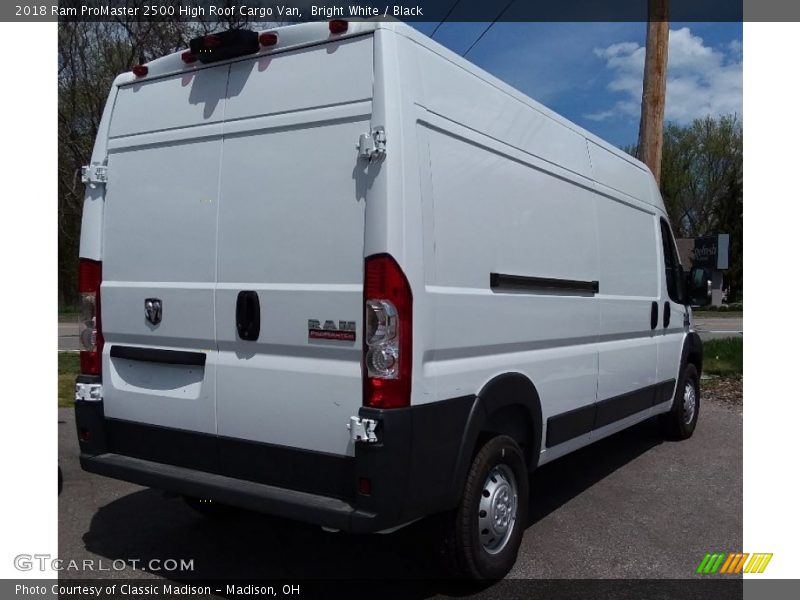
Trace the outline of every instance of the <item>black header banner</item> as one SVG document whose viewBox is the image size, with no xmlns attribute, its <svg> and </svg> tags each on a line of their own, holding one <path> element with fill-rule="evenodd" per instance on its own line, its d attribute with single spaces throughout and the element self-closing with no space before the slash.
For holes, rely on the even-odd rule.
<svg viewBox="0 0 800 600">
<path fill-rule="evenodd" d="M 0 4 L 0 21 L 47 21 L 66 20 L 99 21 L 231 21 L 271 22 L 280 24 L 333 19 L 396 19 L 412 22 L 447 22 L 620 21 L 648 21 L 648 0 L 373 0 L 349 2 L 342 0 L 72 0 L 27 2 L 11 0 Z M 674 22 L 791 21 L 800 18 L 800 3 L 774 0 L 669 0 L 667 20 Z"/>
<path fill-rule="evenodd" d="M 741 600 L 744 595 L 744 582 L 740 576 L 727 579 L 718 578 L 669 580 L 642 579 L 638 580 L 531 580 L 509 579 L 481 584 L 446 579 L 434 580 L 383 580 L 379 579 L 345 580 L 212 580 L 116 579 L 0 580 L 0 591 L 3 599 L 46 598 L 65 600 L 152 600 L 287 599 L 351 599 L 410 600 L 430 598 L 472 598 L 476 600 L 518 600 L 527 599 L 568 600 L 582 599 L 603 600 Z M 790 590 L 799 587 L 758 585 L 768 583 L 760 580 L 751 586 L 761 600 L 793 597 Z M 784 596 L 773 596 L 770 592 L 790 592 Z M 777 583 L 789 583 L 781 580 L 772 580 Z"/>
</svg>

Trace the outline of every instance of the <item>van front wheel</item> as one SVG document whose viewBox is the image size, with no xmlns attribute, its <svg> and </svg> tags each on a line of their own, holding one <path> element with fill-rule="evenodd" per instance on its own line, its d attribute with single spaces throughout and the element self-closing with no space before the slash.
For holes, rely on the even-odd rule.
<svg viewBox="0 0 800 600">
<path fill-rule="evenodd" d="M 684 369 L 678 383 L 672 408 L 669 412 L 659 416 L 660 424 L 665 435 L 671 439 L 683 440 L 691 437 L 695 429 L 699 415 L 700 407 L 700 393 L 698 373 L 694 365 L 688 364 Z"/>
<path fill-rule="evenodd" d="M 472 462 L 466 481 L 463 497 L 457 510 L 447 516 L 445 547 L 451 565 L 459 575 L 480 580 L 500 579 L 510 571 L 516 561 L 518 551 L 526 525 L 529 489 L 527 468 L 521 449 L 513 439 L 507 436 L 497 436 L 488 441 L 479 451 Z"/>
</svg>

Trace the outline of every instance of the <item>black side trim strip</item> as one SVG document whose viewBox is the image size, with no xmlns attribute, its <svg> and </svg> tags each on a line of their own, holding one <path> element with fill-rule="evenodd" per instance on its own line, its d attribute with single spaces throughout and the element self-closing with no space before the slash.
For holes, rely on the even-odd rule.
<svg viewBox="0 0 800 600">
<path fill-rule="evenodd" d="M 166 364 L 196 366 L 204 366 L 206 361 L 206 354 L 202 352 L 180 351 L 114 345 L 111 348 L 110 354 L 112 358 L 117 358 Z"/>
<path fill-rule="evenodd" d="M 654 385 L 627 393 L 598 402 L 596 412 L 594 429 L 598 429 L 622 419 L 648 409 L 655 403 L 655 396 L 658 386 Z"/>
<path fill-rule="evenodd" d="M 599 293 L 599 282 L 537 277 L 532 277 L 497 273 L 490 273 L 490 289 L 504 289 L 537 292 L 574 292 L 594 294 Z"/>
<path fill-rule="evenodd" d="M 674 389 L 675 379 L 671 379 L 666 381 L 617 396 L 583 407 L 550 417 L 547 422 L 546 447 L 551 447 L 633 415 L 668 400 L 671 396 Z"/>
<path fill-rule="evenodd" d="M 596 410 L 596 405 L 592 404 L 557 415 L 548 419 L 547 424 L 546 447 L 551 447 L 590 432 L 594 425 Z"/>
<path fill-rule="evenodd" d="M 656 385 L 656 390 L 653 401 L 653 406 L 666 402 L 672 399 L 674 395 L 676 381 L 675 379 L 671 379 Z"/>
</svg>

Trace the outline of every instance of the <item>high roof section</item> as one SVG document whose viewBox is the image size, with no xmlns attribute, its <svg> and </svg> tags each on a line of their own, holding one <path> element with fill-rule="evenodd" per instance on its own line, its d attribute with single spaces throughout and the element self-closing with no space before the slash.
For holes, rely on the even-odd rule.
<svg viewBox="0 0 800 600">
<path fill-rule="evenodd" d="M 260 45 L 257 52 L 212 64 L 220 64 L 283 52 L 302 47 L 370 33 L 378 29 L 387 29 L 414 41 L 475 76 L 586 139 L 588 152 L 593 168 L 595 181 L 601 186 L 606 186 L 663 209 L 663 203 L 656 184 L 646 165 L 588 131 L 551 110 L 401 21 L 357 20 L 325 22 L 327 21 L 303 23 L 258 31 L 260 39 L 268 43 Z M 182 50 L 149 62 L 139 76 L 132 72 L 122 74 L 116 78 L 115 85 L 124 85 L 147 79 L 204 68 L 206 65 L 199 61 L 186 61 L 187 51 Z M 274 34 L 265 37 L 260 34 Z"/>
<path fill-rule="evenodd" d="M 581 136 L 587 141 L 587 149 L 593 168 L 595 181 L 602 186 L 611 188 L 664 210 L 663 200 L 651 172 L 645 164 L 618 148 L 541 104 L 415 29 L 399 21 L 381 23 L 378 27 L 391 29 L 398 33 L 429 49 L 449 61 L 540 113 Z"/>
</svg>

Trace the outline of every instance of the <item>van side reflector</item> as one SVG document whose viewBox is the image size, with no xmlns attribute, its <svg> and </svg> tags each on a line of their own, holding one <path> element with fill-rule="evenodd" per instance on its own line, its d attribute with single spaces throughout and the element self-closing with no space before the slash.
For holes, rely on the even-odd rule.
<svg viewBox="0 0 800 600">
<path fill-rule="evenodd" d="M 148 73 L 148 67 L 140 64 L 141 65 L 135 65 L 132 69 L 133 74 L 137 77 L 145 77 Z"/>
<path fill-rule="evenodd" d="M 331 34 L 340 34 L 345 33 L 348 29 L 348 21 L 338 19 L 329 21 L 329 30 Z"/>
<path fill-rule="evenodd" d="M 266 47 L 276 45 L 278 41 L 278 34 L 271 32 L 267 32 L 259 34 L 259 41 L 260 45 Z"/>
</svg>

